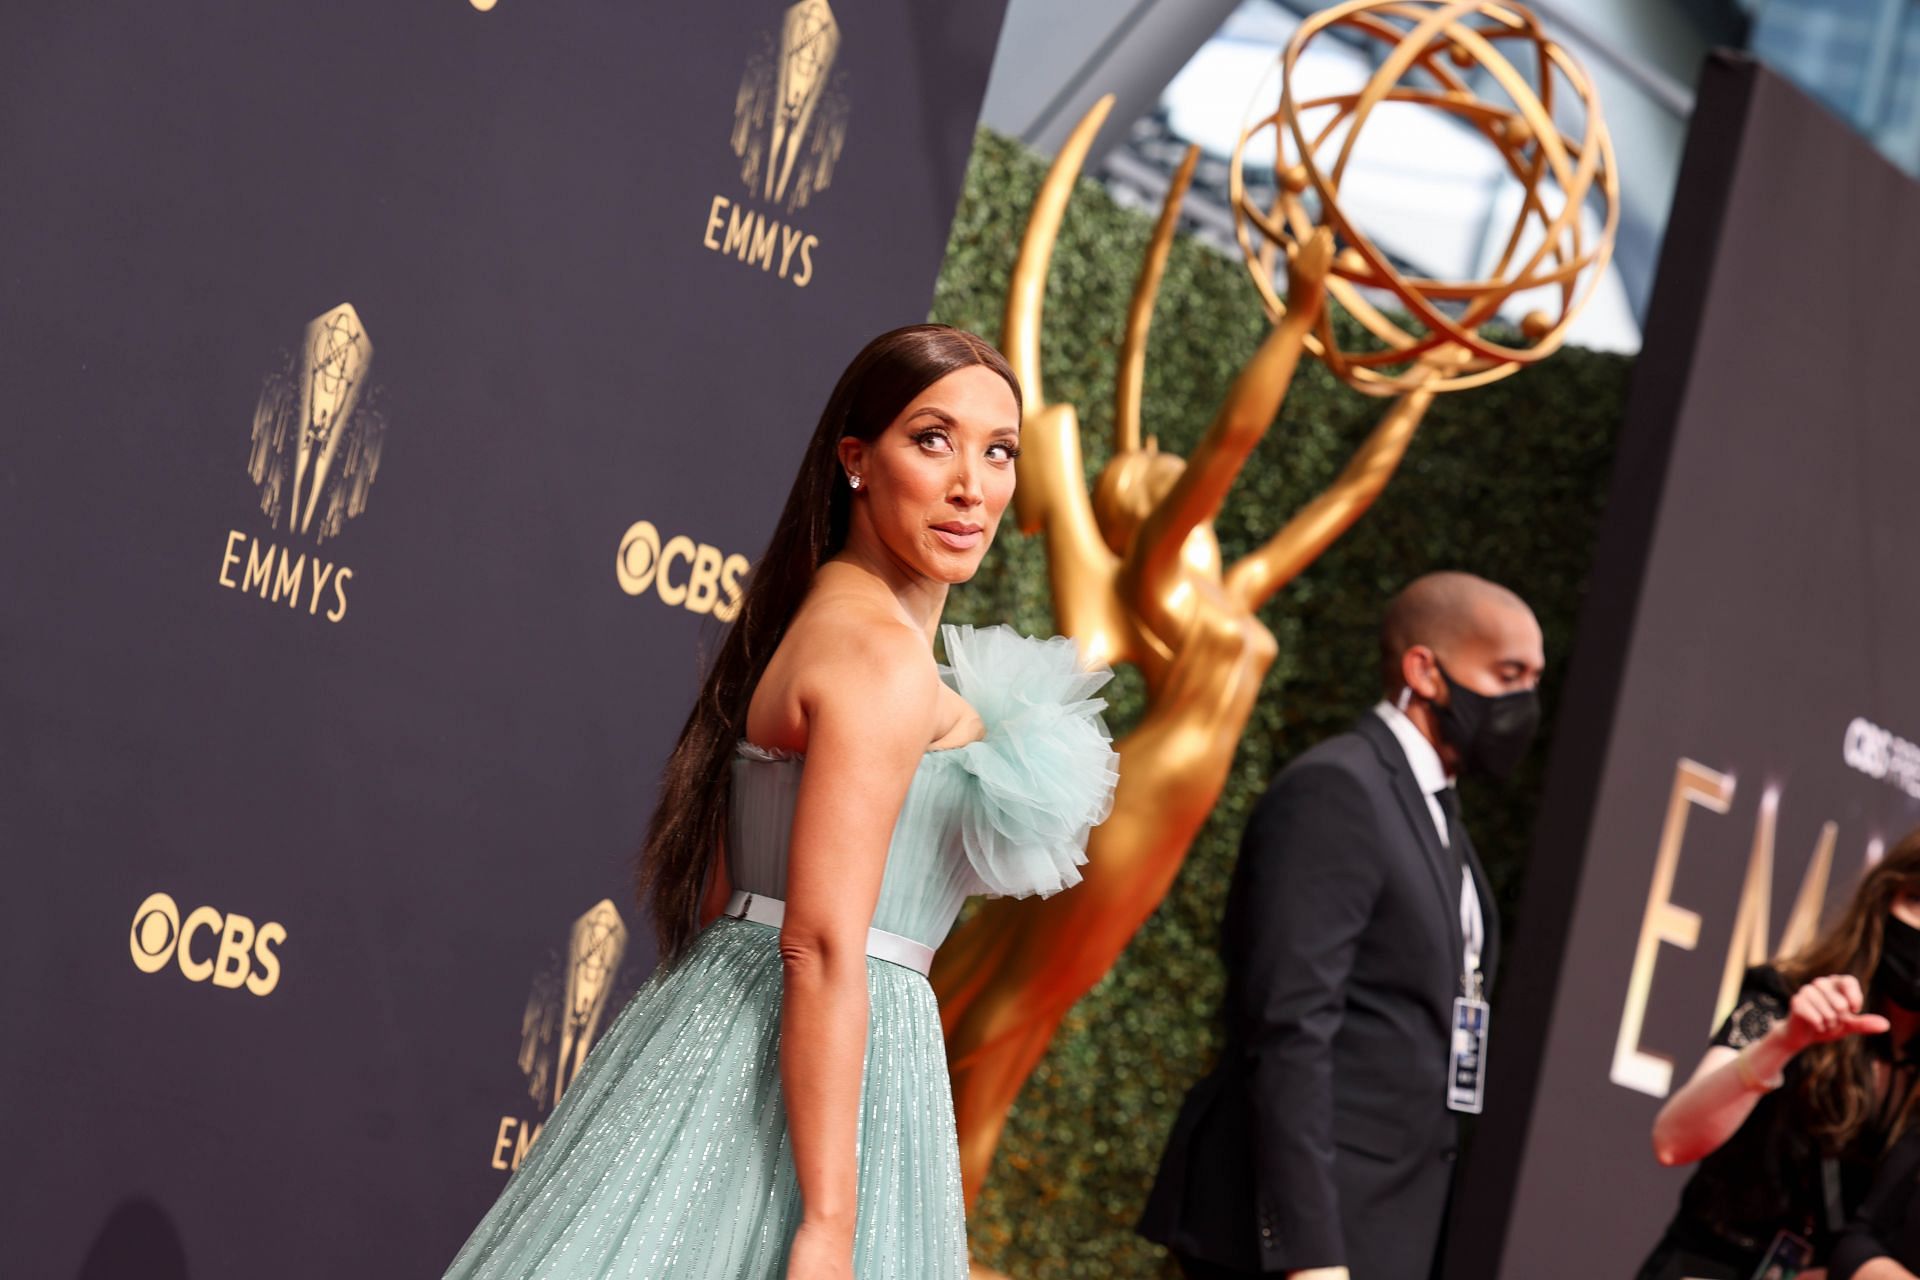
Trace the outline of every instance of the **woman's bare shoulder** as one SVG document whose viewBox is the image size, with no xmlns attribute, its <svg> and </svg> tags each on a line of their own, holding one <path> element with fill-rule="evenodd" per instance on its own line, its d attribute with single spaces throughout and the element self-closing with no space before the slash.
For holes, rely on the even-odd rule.
<svg viewBox="0 0 1920 1280">
<path fill-rule="evenodd" d="M 927 638 L 887 607 L 858 600 L 823 602 L 820 608 L 802 610 L 789 630 L 789 674 L 797 688 L 817 694 L 840 690 L 850 677 L 857 683 L 910 695 L 918 691 L 930 697 L 941 687 L 937 668 Z"/>
<path fill-rule="evenodd" d="M 805 752 L 812 736 L 811 726 L 821 715 L 858 715 L 908 737 L 919 733 L 922 744 L 937 732 L 937 707 L 942 685 L 927 639 L 891 610 L 856 598 L 811 600 L 793 618 L 754 698 L 749 717 L 750 738 L 761 743 Z"/>
</svg>

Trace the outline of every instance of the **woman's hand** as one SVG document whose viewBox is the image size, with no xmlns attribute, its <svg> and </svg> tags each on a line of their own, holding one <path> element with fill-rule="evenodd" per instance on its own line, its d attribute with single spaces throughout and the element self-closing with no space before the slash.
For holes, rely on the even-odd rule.
<svg viewBox="0 0 1920 1280">
<path fill-rule="evenodd" d="M 786 1280 L 852 1280 L 853 1237 L 850 1230 L 838 1231 L 802 1220 L 789 1250 Z"/>
<path fill-rule="evenodd" d="M 1666 1167 L 1690 1163 L 1721 1147 L 1746 1120 L 1763 1092 L 1778 1085 L 1789 1062 L 1805 1048 L 1851 1035 L 1881 1033 L 1890 1027 L 1886 1018 L 1861 1012 L 1864 1002 L 1861 986 L 1850 974 L 1824 976 L 1806 983 L 1792 996 L 1787 1017 L 1773 1024 L 1769 1032 L 1738 1050 L 1721 1044 L 1710 1048 L 1689 1082 L 1667 1100 L 1656 1117 L 1651 1138 L 1656 1158 Z"/>
<path fill-rule="evenodd" d="M 1887 1031 L 1890 1025 L 1887 1019 L 1878 1015 L 1863 1013 L 1864 997 L 1859 981 L 1848 973 L 1817 978 L 1804 984 L 1792 997 L 1789 1016 L 1781 1032 L 1784 1045 L 1795 1054 L 1813 1045 L 1832 1041 L 1856 1034 L 1877 1034 Z"/>
</svg>

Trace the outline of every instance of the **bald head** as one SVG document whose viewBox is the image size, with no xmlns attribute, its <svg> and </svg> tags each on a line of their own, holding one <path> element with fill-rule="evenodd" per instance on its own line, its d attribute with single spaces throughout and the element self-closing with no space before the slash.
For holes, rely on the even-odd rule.
<svg viewBox="0 0 1920 1280">
<path fill-rule="evenodd" d="M 1535 681 L 1542 663 L 1538 625 L 1526 603 L 1508 588 L 1468 573 L 1450 571 L 1427 574 L 1407 585 L 1388 603 L 1381 629 L 1382 673 L 1385 694 L 1393 699 L 1409 682 L 1405 673 L 1406 654 L 1418 645 L 1431 650 L 1444 662 L 1460 663 L 1464 657 L 1484 653 L 1494 662 L 1529 668 Z"/>
</svg>

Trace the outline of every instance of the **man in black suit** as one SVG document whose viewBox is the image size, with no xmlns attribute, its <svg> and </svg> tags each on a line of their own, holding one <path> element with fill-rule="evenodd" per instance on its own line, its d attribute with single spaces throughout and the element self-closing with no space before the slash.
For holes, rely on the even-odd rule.
<svg viewBox="0 0 1920 1280">
<path fill-rule="evenodd" d="M 1313 747 L 1279 774 L 1250 817 L 1229 893 L 1221 943 L 1228 976 L 1225 1044 L 1218 1067 L 1190 1091 L 1175 1124 L 1139 1230 L 1170 1248 L 1195 1280 L 1275 1273 L 1307 1280 L 1426 1280 L 1434 1269 L 1458 1143 L 1458 1111 L 1479 1109 L 1476 1040 L 1454 1028 L 1485 1013 L 1478 1000 L 1498 961 L 1498 922 L 1484 872 L 1460 821 L 1452 778 L 1463 769 L 1504 776 L 1522 757 L 1538 723 L 1536 689 L 1544 663 L 1540 628 L 1526 604 L 1505 588 L 1467 574 L 1441 573 L 1415 580 L 1390 603 L 1381 630 L 1385 698 L 1350 731 Z"/>
</svg>

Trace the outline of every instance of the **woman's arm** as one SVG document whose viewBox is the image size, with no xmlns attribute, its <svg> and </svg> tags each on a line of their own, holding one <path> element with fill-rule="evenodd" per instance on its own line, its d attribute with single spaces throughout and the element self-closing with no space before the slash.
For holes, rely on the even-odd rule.
<svg viewBox="0 0 1920 1280">
<path fill-rule="evenodd" d="M 1726 1142 L 1748 1118 L 1760 1095 L 1778 1083 L 1787 1064 L 1806 1047 L 1852 1034 L 1874 1034 L 1888 1029 L 1885 1018 L 1860 1013 L 1864 1001 L 1859 984 L 1851 974 L 1816 978 L 1793 995 L 1788 1016 L 1739 1051 L 1719 1044 L 1708 1050 L 1689 1082 L 1662 1107 L 1653 1126 L 1652 1140 L 1657 1160 L 1667 1166 L 1686 1164 L 1706 1156 Z"/>
<path fill-rule="evenodd" d="M 1782 1023 L 1740 1051 L 1718 1044 L 1707 1051 L 1688 1083 L 1668 1100 L 1656 1117 L 1652 1137 L 1656 1157 L 1663 1166 L 1683 1165 L 1701 1159 L 1724 1144 L 1747 1119 L 1765 1089 L 1753 1083 L 1776 1081 L 1796 1052 L 1786 1040 L 1787 1023 Z M 1737 1059 L 1745 1053 L 1747 1068 L 1744 1074 Z"/>
<path fill-rule="evenodd" d="M 1850 1273 L 1850 1280 L 1916 1280 L 1915 1273 L 1889 1257 L 1881 1256 L 1870 1260 Z M 1830 1269 L 1829 1276 L 1835 1275 Z"/>
<path fill-rule="evenodd" d="M 788 1125 L 803 1204 L 803 1221 L 790 1255 L 788 1276 L 850 1276 L 857 1181 L 857 1131 L 868 1020 L 867 941 L 896 817 L 933 730 L 939 683 L 923 641 L 902 626 L 850 625 L 828 645 L 798 690 L 808 726 L 806 752 L 791 835 L 786 912 L 779 942 L 784 976 L 780 1063 Z"/>
</svg>

